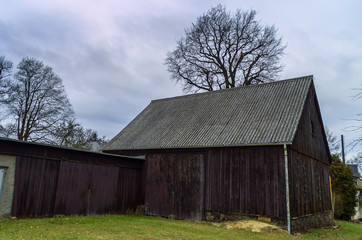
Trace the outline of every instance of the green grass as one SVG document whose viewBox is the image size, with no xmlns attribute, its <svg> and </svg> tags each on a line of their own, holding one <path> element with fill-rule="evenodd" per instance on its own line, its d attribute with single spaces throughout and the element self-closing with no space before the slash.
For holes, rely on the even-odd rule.
<svg viewBox="0 0 362 240">
<path fill-rule="evenodd" d="M 250 231 L 241 229 L 225 229 L 221 223 L 218 227 L 214 224 L 206 222 L 198 222 L 163 219 L 158 217 L 115 215 L 108 215 L 104 216 L 76 217 L 67 217 L 36 219 L 4 220 L 0 220 L 0 239 L 269 239 L 267 240 L 280 239 L 351 239 L 362 240 L 362 224 L 358 224 L 340 221 L 335 222 L 340 226 L 336 229 L 325 229 L 313 230 L 305 234 L 290 235 L 284 231 L 278 230 L 266 230 L 260 233 L 254 233 Z"/>
</svg>

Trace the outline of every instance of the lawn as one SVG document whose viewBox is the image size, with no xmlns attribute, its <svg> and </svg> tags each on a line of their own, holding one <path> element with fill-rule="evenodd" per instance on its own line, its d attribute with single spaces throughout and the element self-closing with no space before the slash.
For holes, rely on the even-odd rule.
<svg viewBox="0 0 362 240">
<path fill-rule="evenodd" d="M 336 222 L 339 227 L 335 228 L 314 230 L 304 234 L 289 235 L 285 230 L 276 229 L 266 229 L 259 233 L 253 232 L 249 229 L 231 228 L 227 229 L 228 223 L 215 224 L 208 222 L 200 222 L 173 220 L 156 217 L 143 216 L 115 215 L 108 215 L 104 216 L 72 217 L 45 218 L 39 219 L 0 220 L 0 239 L 266 239 L 270 240 L 277 239 L 351 239 L 362 240 L 362 224 L 358 224 L 340 221 Z"/>
</svg>

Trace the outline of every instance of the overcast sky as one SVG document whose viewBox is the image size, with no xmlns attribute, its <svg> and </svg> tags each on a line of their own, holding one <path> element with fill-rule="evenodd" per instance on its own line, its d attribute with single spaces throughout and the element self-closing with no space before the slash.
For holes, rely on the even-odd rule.
<svg viewBox="0 0 362 240">
<path fill-rule="evenodd" d="M 356 118 L 356 114 L 362 112 L 362 101 L 353 101 L 352 96 L 357 93 L 353 88 L 362 88 L 362 1 L 329 1 L 286 1 L 281 0 L 239 1 L 149 0 L 51 0 L 18 0 L 14 1 L 0 0 L 0 56 L 4 55 L 16 65 L 22 58 L 27 56 L 36 58 L 51 66 L 62 79 L 78 120 L 87 128 L 96 129 L 101 136 L 113 137 L 154 99 L 183 95 L 182 87 L 171 82 L 164 62 L 167 52 L 175 48 L 176 42 L 184 33 L 184 29 L 189 27 L 196 18 L 218 3 L 224 4 L 228 11 L 253 9 L 257 11 L 257 19 L 264 24 L 275 25 L 287 46 L 282 62 L 286 66 L 280 76 L 280 80 L 313 74 L 324 123 L 335 135 L 344 134 L 348 142 L 357 134 L 343 130 L 355 122 L 347 120 Z"/>
</svg>

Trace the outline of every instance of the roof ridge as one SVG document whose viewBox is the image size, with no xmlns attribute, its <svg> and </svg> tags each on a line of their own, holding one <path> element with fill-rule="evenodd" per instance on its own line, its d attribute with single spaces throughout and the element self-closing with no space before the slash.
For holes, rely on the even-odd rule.
<svg viewBox="0 0 362 240">
<path fill-rule="evenodd" d="M 167 101 L 171 99 L 174 99 L 191 97 L 209 94 L 211 94 L 228 91 L 235 91 L 240 89 L 241 88 L 259 87 L 271 84 L 279 84 L 287 82 L 294 81 L 306 80 L 308 79 L 313 80 L 313 75 L 308 75 L 304 76 L 286 79 L 274 81 L 260 84 L 256 84 L 243 86 L 233 87 L 235 88 L 220 89 L 212 91 L 210 91 L 188 94 L 178 96 L 162 98 L 158 99 L 151 100 L 151 104 L 153 102 L 163 101 Z"/>
</svg>

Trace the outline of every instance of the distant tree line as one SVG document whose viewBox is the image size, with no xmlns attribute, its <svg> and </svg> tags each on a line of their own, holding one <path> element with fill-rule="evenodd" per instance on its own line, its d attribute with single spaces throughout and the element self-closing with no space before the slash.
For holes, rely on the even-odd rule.
<svg viewBox="0 0 362 240">
<path fill-rule="evenodd" d="M 85 149 L 91 149 L 91 141 L 99 140 L 98 134 L 95 130 L 83 128 L 76 120 L 74 112 L 68 98 L 61 79 L 52 69 L 41 61 L 28 57 L 23 58 L 19 63 L 14 74 L 12 73 L 13 67 L 13 63 L 2 56 L 0 58 L 0 108 L 1 113 L 0 124 L 0 136 L 14 138 L 25 141 L 39 142 Z"/>
</svg>

